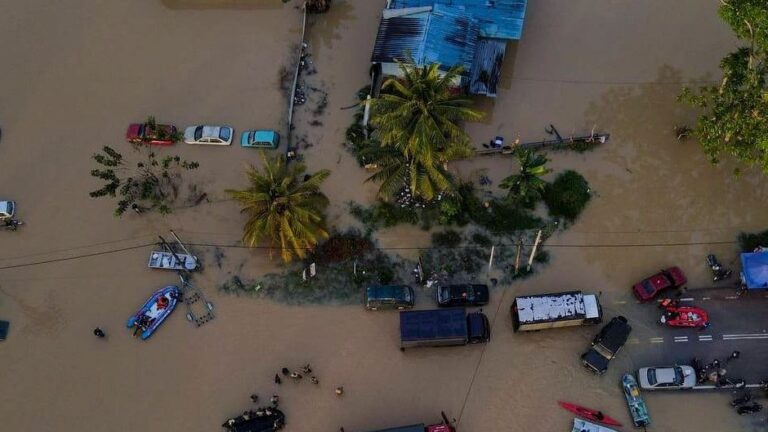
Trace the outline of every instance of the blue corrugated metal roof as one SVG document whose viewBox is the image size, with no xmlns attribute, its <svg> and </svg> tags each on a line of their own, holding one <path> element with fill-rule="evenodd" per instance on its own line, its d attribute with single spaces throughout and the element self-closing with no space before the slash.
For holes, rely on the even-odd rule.
<svg viewBox="0 0 768 432">
<path fill-rule="evenodd" d="M 426 12 L 390 18 L 382 18 L 372 56 L 372 62 L 392 62 L 397 59 L 402 60 L 412 59 L 418 65 L 438 63 L 444 71 L 455 65 L 462 65 L 467 73 L 471 68 L 479 32 L 479 23 L 463 14 L 457 14 L 449 8 L 435 7 L 432 12 Z"/>
<path fill-rule="evenodd" d="M 391 0 L 390 9 L 397 9 L 414 7 L 441 6 L 455 9 L 457 13 L 461 13 L 480 22 L 480 37 L 495 38 L 517 40 L 521 39 L 527 0 Z"/>
<path fill-rule="evenodd" d="M 404 60 L 410 57 L 416 59 L 421 57 L 421 47 L 422 47 L 429 17 L 429 13 L 421 13 L 412 15 L 396 17 L 387 19 L 383 18 L 380 23 L 377 36 L 372 55 L 372 62 L 378 63 L 391 62 L 397 59 Z"/>
</svg>

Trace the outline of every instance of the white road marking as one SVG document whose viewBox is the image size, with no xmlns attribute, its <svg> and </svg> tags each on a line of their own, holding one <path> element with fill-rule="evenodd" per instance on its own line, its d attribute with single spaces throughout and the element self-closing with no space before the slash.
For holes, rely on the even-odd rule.
<svg viewBox="0 0 768 432">
<path fill-rule="evenodd" d="M 702 300 L 709 300 L 712 298 L 710 297 L 703 297 Z"/>
<path fill-rule="evenodd" d="M 695 299 L 691 297 L 687 297 L 689 298 L 680 298 L 679 301 L 694 301 Z"/>
<path fill-rule="evenodd" d="M 664 341 L 663 337 L 653 337 L 655 338 L 650 338 L 650 343 L 663 343 Z"/>
<path fill-rule="evenodd" d="M 713 340 L 713 336 L 711 335 L 700 335 L 699 337 L 698 335 L 698 340 L 701 341 L 711 341 Z"/>
<path fill-rule="evenodd" d="M 640 342 L 638 338 L 632 338 L 628 340 L 629 345 L 630 344 L 639 344 Z"/>
<path fill-rule="evenodd" d="M 731 300 L 736 299 L 740 298 L 738 297 L 740 296 L 726 296 L 725 299 Z"/>
<path fill-rule="evenodd" d="M 674 337 L 674 342 L 688 342 L 688 337 L 686 336 L 678 336 Z"/>
<path fill-rule="evenodd" d="M 734 336 L 728 337 L 724 336 L 723 339 L 727 341 L 732 340 L 739 340 L 760 339 L 768 339 L 768 335 L 755 335 L 751 336 L 747 335 L 742 335 L 744 336 Z"/>
<path fill-rule="evenodd" d="M 614 301 L 614 304 L 625 304 L 628 302 L 624 301 Z"/>
<path fill-rule="evenodd" d="M 768 333 L 767 333 L 763 332 L 765 333 L 747 334 L 724 334 L 723 336 L 724 338 L 729 337 L 749 336 L 768 336 Z"/>
</svg>

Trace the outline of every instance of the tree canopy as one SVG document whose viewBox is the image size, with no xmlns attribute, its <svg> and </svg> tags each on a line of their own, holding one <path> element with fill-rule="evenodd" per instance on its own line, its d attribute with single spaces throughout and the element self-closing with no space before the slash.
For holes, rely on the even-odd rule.
<svg viewBox="0 0 768 432">
<path fill-rule="evenodd" d="M 261 172 L 251 165 L 246 172 L 249 183 L 246 189 L 225 191 L 242 205 L 241 211 L 248 214 L 248 220 L 243 229 L 243 242 L 252 248 L 267 238 L 272 248 L 279 249 L 284 262 L 289 262 L 296 258 L 303 258 L 318 244 L 319 240 L 328 238 L 329 234 L 326 229 L 325 210 L 329 204 L 329 200 L 320 190 L 320 186 L 331 173 L 327 169 L 305 176 L 306 166 L 298 162 L 288 165 L 283 155 L 268 157 L 261 151 L 264 166 Z"/>
<path fill-rule="evenodd" d="M 768 4 L 765 0 L 721 0 L 719 14 L 741 40 L 748 44 L 727 55 L 719 64 L 724 75 L 718 85 L 704 86 L 695 91 L 685 88 L 680 99 L 703 110 L 697 121 L 695 131 L 704 151 L 713 163 L 718 163 L 723 154 L 729 155 L 746 164 L 758 166 L 768 173 Z"/>
</svg>

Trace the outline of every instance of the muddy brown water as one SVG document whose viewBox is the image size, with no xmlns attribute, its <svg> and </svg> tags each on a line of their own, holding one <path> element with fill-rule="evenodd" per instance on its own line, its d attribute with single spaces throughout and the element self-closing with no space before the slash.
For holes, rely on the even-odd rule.
<svg viewBox="0 0 768 432">
<path fill-rule="evenodd" d="M 249 407 L 248 394 L 281 394 L 290 431 L 360 431 L 437 419 L 441 410 L 460 420 L 459 430 L 568 431 L 569 415 L 555 407 L 557 398 L 577 401 L 628 421 L 617 383 L 622 368 L 633 369 L 631 346 L 604 378 L 587 377 L 575 360 L 593 332 L 591 328 L 513 336 L 506 311 L 514 294 L 569 288 L 602 290 L 608 299 L 629 299 L 629 283 L 670 262 L 683 266 L 696 286 L 707 282 L 704 254 L 715 251 L 727 263 L 735 261 L 735 246 L 549 248 L 553 261 L 540 275 L 496 294 L 487 311 L 495 323 L 494 340 L 487 346 L 399 353 L 396 314 L 369 314 L 356 307 L 293 307 L 217 294 L 214 287 L 235 273 L 253 278 L 272 266 L 262 251 L 226 249 L 222 269 L 213 264 L 212 250 L 201 251 L 208 265 L 195 280 L 216 304 L 217 319 L 196 330 L 177 311 L 147 343 L 132 339 L 122 323 L 154 289 L 176 281 L 171 274 L 146 270 L 147 247 L 103 255 L 98 252 L 143 245 L 172 227 L 193 243 L 236 244 L 243 219 L 221 190 L 244 184 L 243 165 L 258 162 L 254 153 L 234 145 L 230 148 L 177 145 L 173 150 L 202 164 L 192 178 L 208 192 L 212 202 L 163 217 L 152 215 L 111 217 L 112 201 L 90 199 L 86 193 L 98 186 L 88 175 L 91 154 L 107 143 L 129 152 L 121 137 L 127 124 L 151 114 L 182 127 L 198 123 L 229 123 L 239 132 L 247 128 L 284 128 L 285 100 L 278 88 L 280 68 L 290 64 L 290 53 L 300 35 L 300 16 L 294 2 L 181 0 L 121 2 L 62 2 L 8 1 L 0 18 L 0 53 L 4 60 L 0 85 L 0 196 L 17 199 L 24 226 L 18 233 L 0 233 L 0 317 L 12 321 L 10 338 L 0 345 L 0 417 L 5 431 L 215 430 L 224 418 Z M 539 1 L 530 3 L 524 35 L 505 62 L 503 86 L 497 99 L 482 101 L 489 117 L 467 128 L 478 144 L 496 135 L 526 140 L 544 138 L 543 128 L 553 122 L 563 134 L 586 132 L 594 125 L 613 134 L 610 142 L 592 153 L 551 153 L 553 169 L 578 169 L 591 183 L 595 196 L 577 224 L 550 239 L 550 244 L 660 244 L 732 240 L 739 231 L 765 229 L 766 186 L 759 172 L 732 177 L 733 164 L 709 165 L 693 141 L 678 143 L 671 132 L 673 125 L 690 122 L 693 114 L 674 103 L 681 82 L 716 78 L 718 60 L 736 43 L 716 15 L 716 1 Z M 340 227 L 349 224 L 345 201 L 371 202 L 376 187 L 362 182 L 366 175 L 340 145 L 352 111 L 338 109 L 354 102 L 354 92 L 366 83 L 369 57 L 383 1 L 336 0 L 330 14 L 314 19 L 308 36 L 317 73 L 306 80 L 328 92 L 329 108 L 315 118 L 307 105 L 298 110 L 296 132 L 314 145 L 305 151 L 308 166 L 334 170 L 325 188 L 334 203 L 330 222 Z M 722 395 L 648 396 L 656 431 L 754 430 L 751 422 L 729 413 Z M 463 176 L 484 167 L 496 184 L 515 167 L 510 159 L 478 159 L 453 166 Z M 272 375 L 284 365 L 293 367 L 311 361 L 321 383 L 272 384 Z M 406 226 L 382 233 L 383 243 L 394 246 L 426 244 L 427 236 Z M 86 254 L 94 257 L 12 268 L 7 267 Z M 106 341 L 90 335 L 96 325 L 107 330 Z M 342 399 L 332 394 L 335 385 L 346 387 Z"/>
</svg>

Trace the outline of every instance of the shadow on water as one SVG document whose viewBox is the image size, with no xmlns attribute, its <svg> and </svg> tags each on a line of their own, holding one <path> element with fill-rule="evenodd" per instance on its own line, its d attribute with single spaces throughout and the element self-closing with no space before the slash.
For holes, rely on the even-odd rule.
<svg viewBox="0 0 768 432">
<path fill-rule="evenodd" d="M 185 9 L 189 10 L 202 9 L 280 9 L 287 6 L 288 1 L 278 0 L 159 0 L 163 5 L 170 9 Z"/>
<path fill-rule="evenodd" d="M 354 6 L 348 1 L 337 1 L 333 2 L 331 8 L 327 13 L 308 16 L 308 36 L 310 41 L 314 43 L 313 49 L 317 55 L 321 54 L 321 48 L 327 48 L 332 49 L 335 41 L 341 40 L 344 31 L 348 27 L 343 24 L 357 17 L 353 13 Z"/>
</svg>

